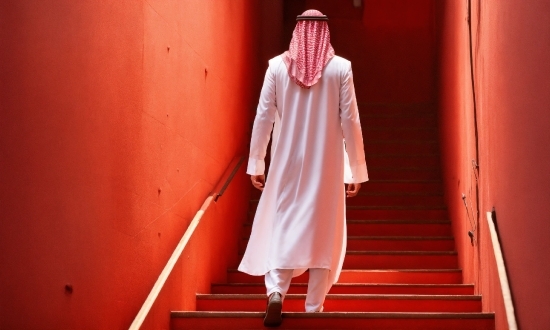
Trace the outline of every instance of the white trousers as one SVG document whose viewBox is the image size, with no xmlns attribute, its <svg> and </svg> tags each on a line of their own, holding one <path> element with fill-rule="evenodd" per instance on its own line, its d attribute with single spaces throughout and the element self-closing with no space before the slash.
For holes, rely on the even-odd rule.
<svg viewBox="0 0 550 330">
<path fill-rule="evenodd" d="M 323 304 L 327 293 L 330 288 L 328 281 L 329 271 L 328 269 L 318 268 L 311 268 L 309 271 L 309 278 L 307 294 L 305 304 L 305 308 L 306 312 L 321 312 L 323 309 Z M 288 291 L 293 273 L 293 269 L 274 269 L 265 274 L 265 283 L 268 297 L 275 292 L 279 292 L 283 299 Z"/>
</svg>

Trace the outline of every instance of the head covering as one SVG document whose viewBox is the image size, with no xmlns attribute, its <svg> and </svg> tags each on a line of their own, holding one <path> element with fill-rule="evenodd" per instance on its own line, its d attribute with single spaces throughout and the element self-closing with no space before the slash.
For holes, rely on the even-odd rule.
<svg viewBox="0 0 550 330">
<path fill-rule="evenodd" d="M 283 61 L 286 65 L 289 76 L 293 81 L 301 87 L 307 89 L 314 85 L 321 77 L 322 71 L 328 62 L 335 54 L 334 50 L 330 42 L 330 34 L 326 17 L 320 12 L 316 10 L 307 10 L 300 16 L 323 16 L 326 20 L 299 20 L 294 30 L 289 50 L 282 54 Z"/>
</svg>

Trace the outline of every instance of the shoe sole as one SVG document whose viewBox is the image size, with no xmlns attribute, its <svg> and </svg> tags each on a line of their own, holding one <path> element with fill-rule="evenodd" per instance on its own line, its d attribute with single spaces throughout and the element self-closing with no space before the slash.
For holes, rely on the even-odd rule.
<svg viewBox="0 0 550 330">
<path fill-rule="evenodd" d="M 278 301 L 274 302 L 270 302 L 268 305 L 266 313 L 264 320 L 264 326 L 269 327 L 275 327 L 281 325 L 282 321 L 282 303 L 281 301 Z"/>
</svg>

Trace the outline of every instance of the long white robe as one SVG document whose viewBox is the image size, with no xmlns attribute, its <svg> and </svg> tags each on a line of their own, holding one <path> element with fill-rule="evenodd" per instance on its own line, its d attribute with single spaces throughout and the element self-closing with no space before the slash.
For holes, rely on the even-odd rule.
<svg viewBox="0 0 550 330">
<path fill-rule="evenodd" d="M 262 89 L 252 134 L 250 154 L 247 173 L 253 175 L 264 175 L 266 150 L 273 129 L 272 155 L 269 173 L 256 213 L 248 246 L 238 270 L 253 275 L 263 275 L 273 269 L 294 269 L 294 277 L 310 268 L 325 268 L 330 270 L 330 283 L 336 283 L 341 270 L 346 249 L 345 194 L 344 183 L 356 183 L 368 180 L 362 136 L 350 62 L 338 56 L 333 57 L 325 67 L 320 80 L 309 89 L 302 89 L 290 79 L 281 55 L 270 60 Z M 349 162 L 349 174 L 344 181 L 345 164 Z"/>
</svg>

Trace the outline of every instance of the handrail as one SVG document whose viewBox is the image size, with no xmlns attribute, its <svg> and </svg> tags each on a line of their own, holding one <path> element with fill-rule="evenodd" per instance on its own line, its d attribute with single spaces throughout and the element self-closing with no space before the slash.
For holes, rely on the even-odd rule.
<svg viewBox="0 0 550 330">
<path fill-rule="evenodd" d="M 215 202 L 222 196 L 245 159 L 246 158 L 242 157 L 235 157 L 220 180 L 219 180 L 218 184 L 215 188 L 213 194 Z M 234 169 L 231 172 L 230 169 Z M 219 184 L 222 183 L 224 184 Z"/>
<path fill-rule="evenodd" d="M 492 212 L 487 212 L 487 221 L 495 258 L 497 266 L 497 270 L 500 282 L 501 289 L 503 297 L 504 304 L 508 326 L 509 330 L 518 330 L 515 314 L 514 307 L 508 280 L 502 252 L 497 232 L 495 226 Z"/>
<path fill-rule="evenodd" d="M 240 156 L 234 158 L 215 187 L 214 191 L 209 194 L 200 208 L 195 215 L 181 239 L 158 278 L 128 330 L 136 330 L 140 329 L 159 294 L 184 250 L 186 246 L 200 222 L 202 217 L 213 201 L 216 202 L 221 197 L 244 161 L 244 157 Z"/>
</svg>

